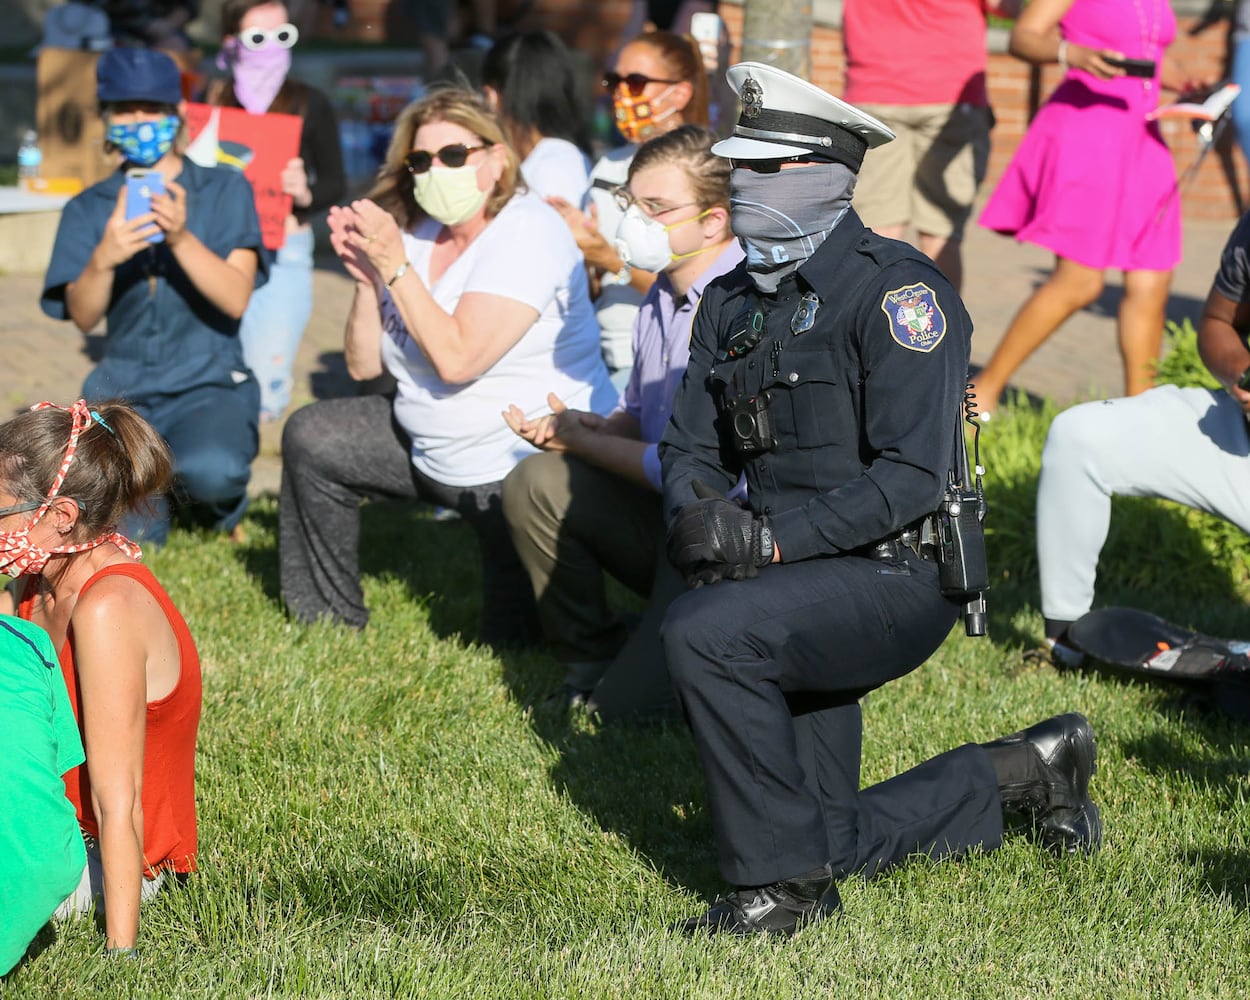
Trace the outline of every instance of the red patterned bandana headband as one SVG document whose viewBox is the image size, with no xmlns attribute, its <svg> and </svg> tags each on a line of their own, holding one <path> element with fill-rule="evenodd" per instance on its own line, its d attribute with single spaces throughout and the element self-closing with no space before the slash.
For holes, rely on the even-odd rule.
<svg viewBox="0 0 1250 1000">
<path fill-rule="evenodd" d="M 74 457 L 80 435 L 94 421 L 111 434 L 113 429 L 81 399 L 68 408 L 72 418 L 71 432 L 63 461 L 45 499 L 25 527 L 16 531 L 0 532 L 0 573 L 9 576 L 37 575 L 41 573 L 52 556 L 78 553 L 95 548 L 109 541 L 132 559 L 141 559 L 141 550 L 135 543 L 115 531 L 105 533 L 90 541 L 51 549 L 43 549 L 33 544 L 29 537 L 30 531 L 44 516 L 58 495 Z M 30 409 L 62 408 L 46 401 L 35 405 Z"/>
</svg>

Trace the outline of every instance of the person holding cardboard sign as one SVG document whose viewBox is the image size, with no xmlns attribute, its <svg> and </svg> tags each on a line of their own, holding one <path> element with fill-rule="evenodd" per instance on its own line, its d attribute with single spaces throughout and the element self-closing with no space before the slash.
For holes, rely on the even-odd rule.
<svg viewBox="0 0 1250 1000">
<path fill-rule="evenodd" d="M 125 398 L 169 442 L 175 456 L 175 499 L 222 530 L 233 531 L 246 509 L 250 467 L 258 449 L 259 389 L 239 347 L 239 323 L 254 288 L 266 280 L 268 265 L 250 186 L 238 172 L 200 168 L 182 156 L 183 103 L 178 69 L 167 55 L 147 49 L 115 48 L 102 55 L 97 68 L 97 91 L 110 145 L 121 161 L 115 173 L 70 200 L 63 211 L 41 299 L 43 311 L 56 319 L 69 318 L 86 334 L 106 320 L 103 357 L 84 382 L 83 395 L 90 399 Z M 127 218 L 127 176 L 138 168 L 160 174 L 164 194 L 149 185 L 150 210 Z M 127 527 L 158 545 L 166 539 L 170 512 L 164 503 L 146 524 Z"/>
<path fill-rule="evenodd" d="M 273 260 L 269 282 L 254 295 L 242 320 L 240 335 L 244 354 L 261 387 L 261 421 L 279 419 L 290 403 L 295 355 L 313 309 L 312 273 L 314 240 L 310 219 L 339 201 L 347 190 L 337 121 L 329 98 L 319 90 L 289 76 L 292 50 L 300 35 L 285 4 L 271 0 L 226 0 L 221 9 L 223 45 L 218 64 L 230 71 L 230 79 L 214 81 L 207 91 L 207 104 L 244 108 L 251 115 L 282 114 L 298 115 L 302 123 L 298 155 L 288 161 L 280 179 L 282 193 L 292 200 L 284 224 L 285 237 Z"/>
</svg>

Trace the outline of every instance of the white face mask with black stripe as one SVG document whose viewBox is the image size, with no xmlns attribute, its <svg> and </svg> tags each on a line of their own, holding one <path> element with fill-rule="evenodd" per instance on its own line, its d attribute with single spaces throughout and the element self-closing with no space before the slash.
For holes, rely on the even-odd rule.
<svg viewBox="0 0 1250 1000">
<path fill-rule="evenodd" d="M 741 240 L 747 259 L 747 268 L 757 288 L 764 293 L 774 293 L 782 280 L 813 255 L 849 208 L 857 177 L 853 170 L 841 163 L 810 163 L 771 173 L 760 173 L 740 166 L 732 171 L 730 204 L 732 231 Z"/>
</svg>

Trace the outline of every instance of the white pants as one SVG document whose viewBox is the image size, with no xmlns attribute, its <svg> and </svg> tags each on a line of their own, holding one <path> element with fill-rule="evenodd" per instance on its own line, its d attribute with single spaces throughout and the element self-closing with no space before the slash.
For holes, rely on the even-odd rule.
<svg viewBox="0 0 1250 1000">
<path fill-rule="evenodd" d="M 1052 423 L 1043 452 L 1037 500 L 1037 536 L 1043 615 L 1050 619 L 1073 622 L 1092 608 L 1097 560 L 1108 535 L 1112 495 L 1164 498 L 1214 514 L 1250 533 L 1250 437 L 1245 416 L 1236 402 L 1222 390 L 1186 389 L 1167 384 L 1133 397 L 1086 403 L 1062 412 Z"/>
<path fill-rule="evenodd" d="M 78 887 L 62 902 L 53 915 L 54 919 L 60 920 L 91 913 L 93 906 L 100 917 L 104 914 L 104 892 L 101 854 L 98 839 L 84 834 L 87 858 Z M 165 871 L 161 870 L 155 878 L 142 878 L 140 904 L 145 903 L 157 894 L 165 879 Z"/>
</svg>

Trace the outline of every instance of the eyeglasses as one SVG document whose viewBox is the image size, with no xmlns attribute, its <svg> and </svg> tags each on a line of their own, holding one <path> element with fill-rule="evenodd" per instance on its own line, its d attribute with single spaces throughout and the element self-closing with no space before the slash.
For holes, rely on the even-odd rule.
<svg viewBox="0 0 1250 1000">
<path fill-rule="evenodd" d="M 732 169 L 745 169 L 757 173 L 770 174 L 779 172 L 783 164 L 790 163 L 806 164 L 817 162 L 814 158 L 801 155 L 791 157 L 774 159 L 730 159 Z"/>
<path fill-rule="evenodd" d="M 36 510 L 42 506 L 48 501 L 44 500 L 36 500 L 19 503 L 6 507 L 0 508 L 0 518 L 6 517 L 14 514 L 30 512 Z M 84 504 L 79 500 L 75 498 L 71 498 L 78 507 L 81 513 L 85 513 L 86 509 Z"/>
<path fill-rule="evenodd" d="M 678 84 L 684 81 L 652 78 L 640 73 L 631 73 L 623 76 L 613 71 L 604 73 L 602 84 L 607 91 L 615 91 L 623 82 L 627 87 L 631 96 L 636 97 L 641 96 L 648 83 Z"/>
<path fill-rule="evenodd" d="M 255 28 L 240 32 L 238 37 L 241 45 L 250 50 L 259 50 L 271 41 L 275 43 L 282 48 L 292 48 L 299 39 L 299 32 L 296 26 L 290 23 L 286 23 L 271 29 Z"/>
<path fill-rule="evenodd" d="M 675 205 L 665 205 L 652 199 L 638 199 L 627 186 L 623 185 L 615 188 L 612 195 L 616 205 L 621 212 L 625 212 L 633 205 L 637 205 L 646 216 L 654 218 L 685 207 L 697 207 L 698 203 L 686 203 Z"/>
<path fill-rule="evenodd" d="M 469 155 L 476 151 L 489 148 L 489 144 L 467 146 L 461 143 L 455 143 L 443 147 L 435 152 L 423 150 L 413 150 L 405 156 L 404 163 L 411 174 L 416 175 L 427 173 L 436 158 L 446 167 L 457 168 L 464 166 Z"/>
<path fill-rule="evenodd" d="M 0 518 L 6 517 L 15 514 L 29 512 L 37 509 L 45 502 L 42 500 L 19 503 L 6 507 L 0 508 Z"/>
</svg>

